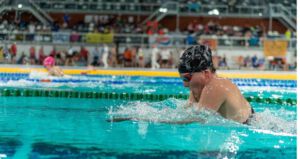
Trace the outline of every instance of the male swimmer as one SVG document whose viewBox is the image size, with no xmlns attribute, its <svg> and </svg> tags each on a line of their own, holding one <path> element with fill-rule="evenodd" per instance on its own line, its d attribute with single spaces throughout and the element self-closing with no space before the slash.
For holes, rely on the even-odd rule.
<svg viewBox="0 0 300 159">
<path fill-rule="evenodd" d="M 184 86 L 190 88 L 189 106 L 197 108 L 195 109 L 201 110 L 201 108 L 205 108 L 214 111 L 218 113 L 225 118 L 233 120 L 237 122 L 245 124 L 249 124 L 251 118 L 254 113 L 254 111 L 248 102 L 243 96 L 237 86 L 228 79 L 217 77 L 216 70 L 213 65 L 211 52 L 210 48 L 204 45 L 196 45 L 189 48 L 185 50 L 180 58 L 179 66 L 178 69 L 180 76 L 184 82 Z M 167 121 L 167 123 L 181 124 L 185 124 L 195 122 L 201 122 L 204 120 L 197 119 L 193 120 L 185 120 L 178 122 Z M 126 118 L 114 118 L 109 121 L 141 120 L 145 120 L 146 119 Z"/>
<path fill-rule="evenodd" d="M 237 86 L 228 79 L 217 77 L 216 70 L 213 65 L 211 51 L 209 47 L 204 45 L 195 45 L 185 50 L 180 59 L 178 70 L 183 81 L 185 87 L 189 87 L 190 91 L 189 103 L 193 106 L 197 108 L 206 108 L 217 112 L 225 118 L 233 120 L 241 123 L 248 124 L 250 119 L 253 115 L 254 111 L 248 102 L 243 96 Z"/>
</svg>

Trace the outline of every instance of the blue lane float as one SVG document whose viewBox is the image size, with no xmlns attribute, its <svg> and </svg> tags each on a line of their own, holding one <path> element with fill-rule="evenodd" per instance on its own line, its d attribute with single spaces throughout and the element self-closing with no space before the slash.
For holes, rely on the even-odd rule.
<svg viewBox="0 0 300 159">
<path fill-rule="evenodd" d="M 115 84 L 136 84 L 155 85 L 159 84 L 168 85 L 182 85 L 181 79 L 177 78 L 169 78 L 155 77 L 151 77 L 149 78 L 156 80 L 154 81 L 145 81 L 142 77 L 127 77 L 129 81 L 119 80 L 111 80 L 101 79 L 104 78 L 110 78 L 113 76 L 103 76 L 99 75 L 95 76 L 86 75 L 82 76 L 78 75 L 73 76 L 78 78 L 83 77 L 88 78 L 89 76 L 94 78 L 98 76 L 98 79 L 76 79 L 72 78 L 52 79 L 47 79 L 31 78 L 30 79 L 29 74 L 21 73 L 0 73 L 0 80 L 4 82 L 10 81 L 14 81 L 23 80 L 34 82 L 42 82 L 63 83 L 94 83 Z M 279 80 L 257 79 L 230 79 L 238 86 L 245 86 L 270 87 L 291 88 L 296 88 L 298 83 L 294 80 Z M 165 79 L 169 79 L 168 80 L 172 79 L 170 82 Z"/>
</svg>

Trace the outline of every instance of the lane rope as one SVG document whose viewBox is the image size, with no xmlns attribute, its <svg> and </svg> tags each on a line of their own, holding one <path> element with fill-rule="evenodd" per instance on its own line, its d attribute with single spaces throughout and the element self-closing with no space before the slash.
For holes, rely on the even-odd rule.
<svg viewBox="0 0 300 159">
<path fill-rule="evenodd" d="M 133 93 L 129 93 L 109 92 L 81 91 L 59 90 L 32 89 L 24 88 L 0 88 L 0 96 L 5 97 L 42 97 L 65 98 L 80 98 L 84 99 L 88 98 L 93 99 L 109 99 L 132 100 L 139 100 L 156 101 L 160 101 L 165 100 L 169 98 L 182 99 L 188 99 L 189 95 L 187 94 L 155 94 Z M 268 104 L 291 105 L 297 105 L 297 99 L 287 98 L 283 99 L 279 98 L 266 98 L 255 96 L 247 96 L 245 97 L 249 102 L 264 103 Z"/>
</svg>

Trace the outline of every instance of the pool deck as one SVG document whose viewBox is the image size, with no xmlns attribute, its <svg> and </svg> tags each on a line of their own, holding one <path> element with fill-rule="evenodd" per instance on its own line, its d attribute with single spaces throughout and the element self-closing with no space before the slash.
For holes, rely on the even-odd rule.
<svg viewBox="0 0 300 159">
<path fill-rule="evenodd" d="M 176 69 L 163 69 L 155 70 L 151 69 L 133 68 L 113 68 L 105 69 L 100 67 L 90 70 L 85 67 L 62 67 L 65 74 L 76 75 L 81 75 L 79 74 L 88 75 L 104 75 L 127 76 L 140 76 L 163 77 L 180 77 Z M 256 78 L 263 79 L 286 80 L 297 80 L 297 73 L 289 71 L 270 71 L 252 70 L 254 71 L 248 70 L 217 70 L 217 74 L 222 77 L 233 78 L 237 78 L 258 79 Z M 0 65 L 0 73 L 29 73 L 33 71 L 38 72 L 46 72 L 46 70 L 41 66 L 14 65 Z"/>
</svg>

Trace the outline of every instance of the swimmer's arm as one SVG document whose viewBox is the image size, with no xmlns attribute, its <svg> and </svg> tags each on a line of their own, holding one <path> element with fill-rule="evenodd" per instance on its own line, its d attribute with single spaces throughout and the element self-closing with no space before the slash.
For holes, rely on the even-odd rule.
<svg viewBox="0 0 300 159">
<path fill-rule="evenodd" d="M 198 105 L 197 105 L 199 108 L 205 106 L 207 108 L 211 109 L 215 111 L 218 111 L 220 107 L 225 101 L 226 94 L 222 90 L 222 89 L 217 87 L 213 87 L 211 86 L 210 88 L 206 87 L 204 88 L 199 101 Z"/>
<path fill-rule="evenodd" d="M 192 106 L 193 106 L 194 101 L 195 103 L 194 97 L 192 91 L 190 91 L 190 94 L 187 102 L 185 106 L 183 107 L 188 108 Z"/>
<path fill-rule="evenodd" d="M 203 123 L 206 121 L 202 119 L 186 119 L 178 121 L 161 120 L 153 121 L 148 119 L 136 118 L 125 117 L 121 118 L 115 117 L 117 118 L 112 118 L 105 120 L 108 122 L 120 122 L 132 120 L 133 121 L 141 121 L 152 122 L 159 123 L 176 124 L 184 124 L 199 123 Z"/>
</svg>

